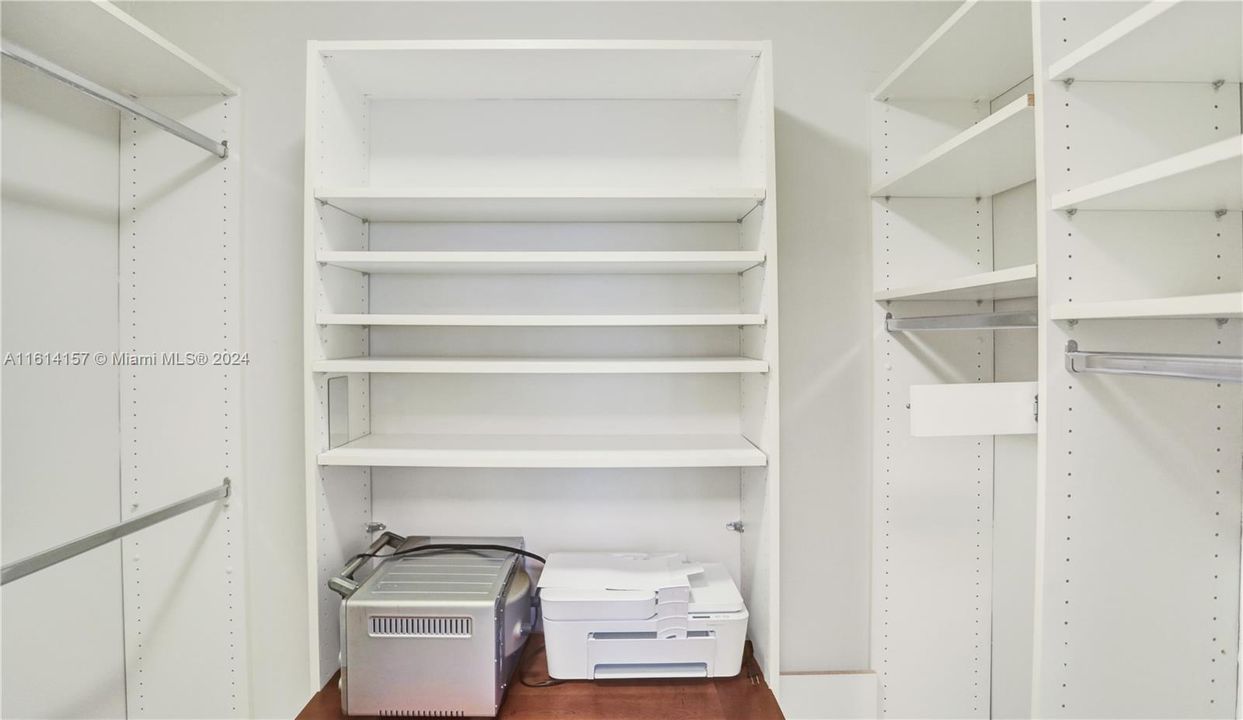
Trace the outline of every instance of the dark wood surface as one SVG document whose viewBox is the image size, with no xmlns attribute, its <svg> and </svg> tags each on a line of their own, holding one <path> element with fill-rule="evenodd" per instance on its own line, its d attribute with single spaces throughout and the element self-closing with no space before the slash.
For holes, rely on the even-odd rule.
<svg viewBox="0 0 1243 720">
<path fill-rule="evenodd" d="M 784 720 L 781 712 L 757 665 L 752 658 L 749 643 L 741 673 L 733 678 L 699 679 L 568 681 L 545 687 L 530 687 L 513 680 L 498 717 L 512 720 Z M 343 720 L 335 675 L 323 690 L 316 694 L 298 716 L 296 720 Z M 535 683 L 548 679 L 541 635 L 534 635 L 527 644 L 519 674 L 528 682 Z"/>
</svg>

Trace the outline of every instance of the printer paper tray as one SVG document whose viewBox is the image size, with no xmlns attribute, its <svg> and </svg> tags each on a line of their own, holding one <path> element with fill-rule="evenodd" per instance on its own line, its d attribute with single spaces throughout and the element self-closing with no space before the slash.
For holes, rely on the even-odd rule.
<svg viewBox="0 0 1243 720">
<path fill-rule="evenodd" d="M 594 633 L 587 639 L 589 664 L 593 679 L 661 677 L 709 677 L 713 675 L 713 662 L 716 651 L 716 636 L 710 632 L 692 632 L 686 638 L 662 639 L 655 637 L 655 633 Z"/>
</svg>

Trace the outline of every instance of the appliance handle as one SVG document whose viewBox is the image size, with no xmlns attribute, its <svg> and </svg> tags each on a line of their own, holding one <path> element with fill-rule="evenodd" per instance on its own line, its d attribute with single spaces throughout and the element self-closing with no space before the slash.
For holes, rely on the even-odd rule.
<svg viewBox="0 0 1243 720">
<path fill-rule="evenodd" d="M 355 573 L 364 565 L 373 558 L 366 556 L 378 552 L 385 547 L 392 547 L 396 549 L 406 541 L 405 537 L 389 531 L 385 531 L 371 544 L 366 554 L 354 558 L 336 575 L 330 578 L 327 586 L 344 598 L 348 598 L 360 587 L 360 583 L 354 580 Z"/>
</svg>

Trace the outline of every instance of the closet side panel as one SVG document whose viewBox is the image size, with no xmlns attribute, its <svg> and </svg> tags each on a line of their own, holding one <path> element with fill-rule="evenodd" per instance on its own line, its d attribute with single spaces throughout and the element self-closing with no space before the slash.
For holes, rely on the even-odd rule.
<svg viewBox="0 0 1243 720">
<path fill-rule="evenodd" d="M 242 717 L 249 715 L 243 509 L 247 478 L 242 475 L 240 439 L 241 367 L 248 359 L 241 354 L 239 232 L 240 99 L 192 98 L 143 98 L 152 107 L 206 133 L 230 140 L 230 156 L 223 161 L 133 116 L 123 115 L 121 131 L 120 216 L 120 293 L 122 517 L 129 518 L 230 481 L 234 490 L 228 500 L 203 506 L 122 540 L 125 595 L 125 647 L 129 718 Z"/>
<path fill-rule="evenodd" d="M 65 352 L 112 353 L 117 349 L 117 177 L 119 120 L 116 112 L 32 70 L 6 61 L 3 65 L 3 353 Z M 112 365 L 32 365 L 17 359 L 3 366 L 2 474 L 3 562 L 8 563 L 119 522 L 118 373 Z M 2 597 L 3 716 L 28 718 L 120 717 L 126 714 L 120 548 L 114 543 L 4 586 Z M 89 588 L 89 604 L 84 605 L 81 588 Z"/>
</svg>

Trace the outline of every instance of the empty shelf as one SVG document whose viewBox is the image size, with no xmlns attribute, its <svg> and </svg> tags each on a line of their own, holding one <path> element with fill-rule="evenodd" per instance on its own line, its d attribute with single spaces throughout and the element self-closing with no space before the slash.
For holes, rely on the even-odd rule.
<svg viewBox="0 0 1243 720">
<path fill-rule="evenodd" d="M 388 357 L 364 356 L 360 357 L 315 361 L 312 369 L 317 372 L 393 373 L 414 374 L 675 374 L 698 373 L 760 373 L 768 371 L 768 361 L 744 357 L 711 357 L 608 359 L 584 358 L 452 358 Z"/>
<path fill-rule="evenodd" d="M 1052 205 L 1055 210 L 1234 210 L 1243 209 L 1243 135 L 1225 139 L 1203 147 L 1089 184 L 1077 189 L 1054 195 Z"/>
<path fill-rule="evenodd" d="M 429 326 L 478 327 L 644 327 L 667 326 L 728 326 L 761 325 L 765 322 L 763 314 L 730 313 L 704 313 L 700 314 L 573 314 L 566 315 L 538 314 L 319 314 L 317 323 L 323 325 L 389 326 L 425 327 Z"/>
<path fill-rule="evenodd" d="M 668 467 L 742 467 L 765 466 L 765 454 L 740 435 L 506 435 L 372 434 L 318 455 L 319 465 L 499 468 L 645 468 Z"/>
<path fill-rule="evenodd" d="M 1034 94 L 1025 94 L 915 161 L 909 168 L 874 186 L 871 193 L 873 197 L 979 197 L 990 196 L 1035 179 L 1036 168 L 1034 124 Z"/>
<path fill-rule="evenodd" d="M 876 100 L 951 98 L 974 100 L 995 98 L 1033 73 L 1032 53 L 1031 8 L 1030 3 L 992 0 L 967 0 L 905 61 L 881 85 L 873 95 Z"/>
<path fill-rule="evenodd" d="M 764 262 L 764 253 L 760 251 L 470 251 L 320 251 L 316 259 L 322 263 L 368 273 L 449 274 L 723 274 L 741 273 Z"/>
<path fill-rule="evenodd" d="M 1243 318 L 1243 292 L 1224 293 L 1117 301 L 1062 303 L 1054 304 L 1051 309 L 1051 317 L 1056 320 L 1192 318 Z"/>
<path fill-rule="evenodd" d="M 1243 81 L 1243 4 L 1236 1 L 1162 1 L 1149 3 L 1051 65 L 1048 71 L 1050 79 L 1153 82 L 1208 82 L 1219 80 L 1234 83 Z"/>
<path fill-rule="evenodd" d="M 133 97 L 204 95 L 231 96 L 237 94 L 238 88 L 144 24 L 107 2 L 4 3 L 3 37 L 103 86 Z"/>
<path fill-rule="evenodd" d="M 702 188 L 655 191 L 637 188 L 605 189 L 579 188 L 465 188 L 386 188 L 351 187 L 319 189 L 315 195 L 320 201 L 366 220 L 439 222 L 466 221 L 491 222 L 577 221 L 592 222 L 636 221 L 694 222 L 737 221 L 761 203 L 765 194 L 763 188 Z"/>
<path fill-rule="evenodd" d="M 896 301 L 911 300 L 930 301 L 979 300 L 983 301 L 1035 297 L 1037 293 L 1036 277 L 1037 273 L 1036 265 L 1032 264 L 941 281 L 876 292 L 873 297 L 877 301 Z"/>
</svg>

